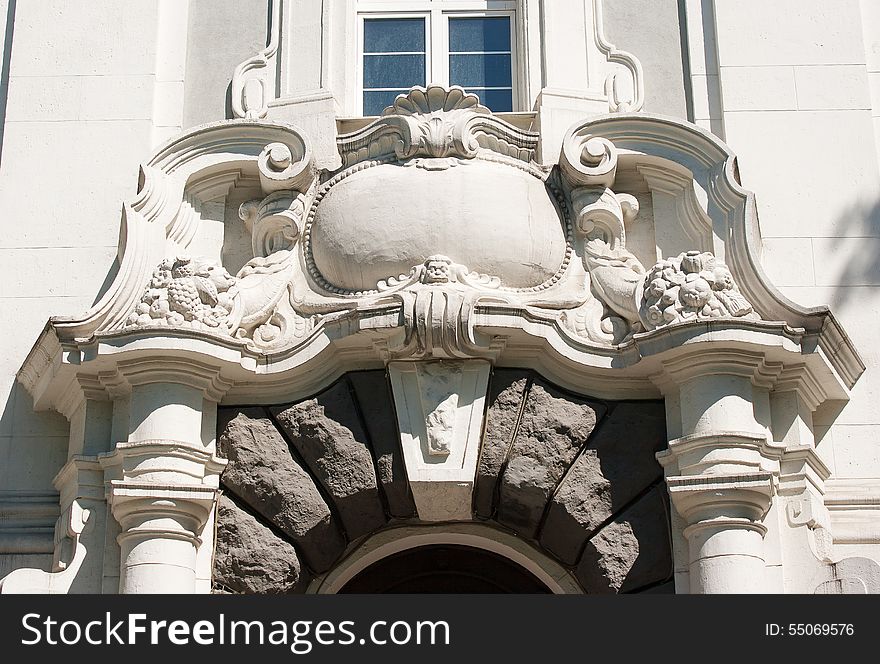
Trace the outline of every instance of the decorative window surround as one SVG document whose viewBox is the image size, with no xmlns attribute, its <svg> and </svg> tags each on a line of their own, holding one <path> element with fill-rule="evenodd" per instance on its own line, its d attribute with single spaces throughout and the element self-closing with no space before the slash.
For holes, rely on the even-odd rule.
<svg viewBox="0 0 880 664">
<path fill-rule="evenodd" d="M 844 400 L 865 366 L 828 308 L 803 309 L 782 297 L 767 281 L 753 252 L 758 243 L 754 197 L 736 182 L 734 154 L 713 136 L 689 124 L 642 114 L 615 114 L 577 123 L 568 130 L 554 168 L 536 162 L 541 137 L 496 117 L 460 88 L 415 88 L 364 129 L 336 137 L 342 168 L 316 170 L 307 133 L 266 120 L 235 120 L 198 127 L 164 146 L 142 168 L 140 191 L 124 208 L 120 271 L 104 298 L 82 317 L 50 320 L 18 374 L 38 409 L 56 409 L 71 420 L 71 460 L 56 480 L 62 508 L 54 574 L 20 569 L 0 581 L 2 591 L 206 592 L 210 587 L 211 523 L 223 461 L 214 454 L 218 403 L 283 403 L 313 395 L 348 370 L 390 367 L 405 455 L 415 438 L 429 454 L 405 458 L 414 495 L 466 480 L 470 462 L 489 366 L 531 368 L 566 389 L 603 399 L 665 399 L 669 449 L 659 455 L 674 507 L 673 534 L 678 592 L 813 591 L 782 580 L 761 582 L 764 567 L 777 560 L 806 569 L 822 584 L 834 553 L 824 493 L 828 473 L 815 454 L 811 413 L 827 401 Z M 674 176 L 645 178 L 690 201 L 673 207 L 691 216 L 654 215 L 654 236 L 688 238 L 711 222 L 711 246 L 669 246 L 674 257 L 645 265 L 626 245 L 639 223 L 637 196 L 620 188 L 643 171 L 668 168 Z M 241 207 L 254 256 L 234 277 L 222 268 L 217 244 L 205 241 L 200 209 L 240 186 L 262 197 Z M 464 490 L 443 510 L 467 520 L 470 493 Z M 339 220 L 359 208 L 357 238 Z M 487 204 L 484 194 L 501 184 L 506 196 Z M 371 209 L 357 207 L 369 191 Z"/>
<path fill-rule="evenodd" d="M 437 0 L 417 0 L 403 4 L 378 0 L 358 0 L 358 38 L 357 73 L 355 80 L 357 87 L 353 93 L 357 103 L 357 115 L 363 115 L 363 68 L 365 49 L 364 22 L 371 19 L 390 18 L 410 18 L 421 20 L 425 28 L 425 83 L 429 82 L 449 87 L 451 82 L 449 41 L 450 35 L 449 20 L 457 18 L 480 17 L 503 17 L 509 20 L 512 87 L 512 111 L 531 109 L 531 103 L 521 98 L 520 91 L 524 86 L 520 80 L 521 75 L 516 66 L 518 61 L 516 7 L 516 2 L 485 0 L 475 0 L 468 2 Z"/>
<path fill-rule="evenodd" d="M 271 0 L 271 23 L 265 49 L 237 65 L 232 77 L 231 98 L 234 117 L 251 119 L 268 118 L 301 126 L 311 136 L 317 166 L 333 170 L 340 166 L 333 141 L 336 134 L 335 119 L 361 115 L 358 33 L 358 0 Z M 538 111 L 535 126 L 542 135 L 543 156 L 539 160 L 546 165 L 555 164 L 565 131 L 574 122 L 592 113 L 640 111 L 644 101 L 644 82 L 641 64 L 633 55 L 617 48 L 604 36 L 602 0 L 553 0 L 512 0 L 501 5 L 516 17 L 515 42 L 515 104 L 522 109 Z M 571 58 L 572 53 L 584 54 L 582 58 Z M 488 10 L 498 6 L 490 1 Z"/>
</svg>

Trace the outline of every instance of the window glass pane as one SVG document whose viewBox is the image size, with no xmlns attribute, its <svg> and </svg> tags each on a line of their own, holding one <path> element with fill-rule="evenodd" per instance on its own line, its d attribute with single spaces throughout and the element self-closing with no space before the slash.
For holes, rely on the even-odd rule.
<svg viewBox="0 0 880 664">
<path fill-rule="evenodd" d="M 513 108 L 512 101 L 512 89 L 500 90 L 490 90 L 475 88 L 470 88 L 466 91 L 475 94 L 479 97 L 482 104 L 494 112 L 512 112 Z"/>
<path fill-rule="evenodd" d="M 389 19 L 364 19 L 364 53 L 403 52 L 425 52 L 425 20 L 421 18 L 409 18 Z"/>
<path fill-rule="evenodd" d="M 511 51 L 510 36 L 510 20 L 508 16 L 494 17 L 449 18 L 449 52 Z"/>
<path fill-rule="evenodd" d="M 378 91 L 365 91 L 363 94 L 363 116 L 376 116 L 381 114 L 385 107 L 392 105 L 397 95 L 402 94 L 406 94 L 409 90 L 400 89 L 402 90 Z"/>
<path fill-rule="evenodd" d="M 510 87 L 512 83 L 511 74 L 511 56 L 498 54 L 468 54 L 466 55 L 450 55 L 450 83 L 464 87 Z"/>
<path fill-rule="evenodd" d="M 364 64 L 363 85 L 364 89 L 373 88 L 408 88 L 414 85 L 425 85 L 425 55 L 364 55 Z"/>
</svg>

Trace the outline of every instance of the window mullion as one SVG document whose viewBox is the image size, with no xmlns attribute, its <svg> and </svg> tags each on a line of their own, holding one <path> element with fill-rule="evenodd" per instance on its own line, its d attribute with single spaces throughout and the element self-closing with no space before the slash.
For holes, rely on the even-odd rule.
<svg viewBox="0 0 880 664">
<path fill-rule="evenodd" d="M 433 7 L 430 16 L 432 45 L 430 82 L 448 86 L 449 77 L 448 72 L 448 40 L 445 22 L 445 16 L 439 7 Z"/>
</svg>

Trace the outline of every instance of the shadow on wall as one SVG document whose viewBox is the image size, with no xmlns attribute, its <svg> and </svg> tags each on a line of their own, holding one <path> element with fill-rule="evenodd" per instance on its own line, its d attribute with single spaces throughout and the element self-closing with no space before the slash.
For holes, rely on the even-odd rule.
<svg viewBox="0 0 880 664">
<path fill-rule="evenodd" d="M 4 460 L 0 465 L 4 466 L 0 475 L 0 491 L 53 492 L 52 479 L 66 461 L 69 435 L 69 426 L 67 420 L 56 412 L 34 412 L 32 398 L 22 384 L 15 379 L 0 416 L 0 454 Z"/>
<path fill-rule="evenodd" d="M 5 25 L 4 47 L 2 57 L 2 70 L 0 70 L 0 165 L 2 165 L 2 156 L 5 128 L 11 57 L 14 28 L 14 20 L 16 5 L 16 0 L 9 0 Z"/>
<path fill-rule="evenodd" d="M 843 241 L 833 247 L 831 258 L 833 264 L 841 265 L 837 271 L 820 280 L 817 268 L 817 285 L 821 282 L 830 284 L 833 289 L 830 305 L 834 314 L 847 310 L 854 298 L 858 298 L 863 294 L 852 286 L 869 286 L 880 287 L 880 258 L 877 251 L 880 246 L 880 196 L 872 202 L 856 202 L 849 206 L 835 225 L 835 236 Z"/>
</svg>

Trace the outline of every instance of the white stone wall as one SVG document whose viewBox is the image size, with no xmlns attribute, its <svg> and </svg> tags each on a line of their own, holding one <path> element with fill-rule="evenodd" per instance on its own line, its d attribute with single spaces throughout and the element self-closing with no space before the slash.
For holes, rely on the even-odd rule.
<svg viewBox="0 0 880 664">
<path fill-rule="evenodd" d="M 833 473 L 828 497 L 863 506 L 880 493 L 880 370 L 876 323 L 880 302 L 880 176 L 878 170 L 880 63 L 880 10 L 876 1 L 779 0 L 771 3 L 758 0 L 691 0 L 687 3 L 689 27 L 695 27 L 689 37 L 696 119 L 725 139 L 738 155 L 742 185 L 756 192 L 764 247 L 763 263 L 769 277 L 788 297 L 803 305 L 828 304 L 851 336 L 868 368 L 854 389 L 851 402 L 843 408 L 816 413 L 814 420 L 819 451 Z M 835 534 L 841 555 L 880 554 L 877 527 L 863 526 L 860 534 L 852 537 L 842 525 Z M 835 524 L 842 512 L 831 511 Z"/>
<path fill-rule="evenodd" d="M 66 459 L 68 427 L 63 417 L 53 413 L 33 413 L 30 397 L 15 381 L 15 375 L 50 315 L 72 315 L 87 309 L 112 274 L 117 251 L 122 200 L 136 192 L 138 166 L 155 144 L 180 131 L 187 3 L 168 0 L 71 2 L 53 1 L 5 3 L 3 17 L 7 25 L 4 47 L 5 117 L 0 166 L 0 207 L 3 211 L 3 231 L 0 235 L 0 265 L 4 266 L 0 297 L 4 350 L 0 360 L 0 492 L 53 492 L 51 480 Z M 0 574 L 22 564 L 21 560 L 0 562 Z M 52 558 L 44 555 L 28 562 L 44 567 Z M 14 21 L 7 20 L 9 10 L 14 8 Z M 46 539 L 51 550 L 51 526 Z"/>
<path fill-rule="evenodd" d="M 5 112 L 0 157 L 0 208 L 4 212 L 0 240 L 0 326 L 5 344 L 0 360 L 0 516 L 11 513 L 10 501 L 26 492 L 38 506 L 53 500 L 52 478 L 68 456 L 68 424 L 59 414 L 33 413 L 30 397 L 15 381 L 16 373 L 49 316 L 80 313 L 90 305 L 114 273 L 122 201 L 136 192 L 138 166 L 155 146 L 184 127 L 229 116 L 227 89 L 234 65 L 265 44 L 266 0 L 212 3 L 202 0 L 8 0 L 0 2 L 3 66 L 0 108 Z M 863 509 L 880 495 L 880 350 L 877 345 L 876 313 L 880 307 L 880 32 L 880 4 L 872 0 L 686 0 L 677 15 L 672 0 L 643 1 L 606 11 L 612 41 L 649 62 L 652 48 L 661 50 L 666 85 L 682 85 L 682 90 L 657 91 L 649 80 L 646 111 L 681 113 L 724 138 L 738 154 L 743 185 L 757 193 L 766 271 L 784 293 L 801 304 L 829 304 L 854 341 L 868 367 L 843 410 L 817 413 L 814 421 L 820 453 L 834 473 L 828 496 Z M 880 527 L 852 526 L 839 510 L 832 513 L 846 539 L 840 554 L 880 556 Z M 44 554 L 0 557 L 0 574 L 23 565 L 49 568 L 53 513 L 35 510 L 46 525 Z M 653 5 L 663 10 L 662 28 L 680 25 L 687 33 L 645 41 L 646 27 L 630 21 L 649 14 Z M 674 54 L 684 54 L 679 83 Z M 0 524 L 0 555 L 5 540 Z"/>
</svg>

